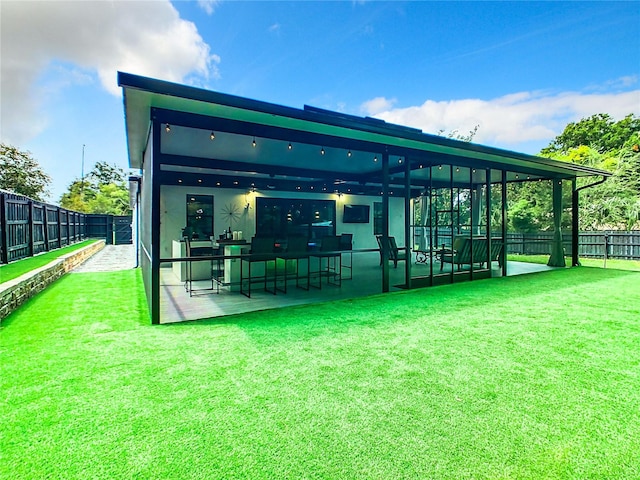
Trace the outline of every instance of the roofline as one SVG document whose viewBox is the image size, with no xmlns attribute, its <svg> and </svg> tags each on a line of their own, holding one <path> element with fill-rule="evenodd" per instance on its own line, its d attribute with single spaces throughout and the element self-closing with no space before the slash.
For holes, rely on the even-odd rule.
<svg viewBox="0 0 640 480">
<path fill-rule="evenodd" d="M 575 175 L 600 176 L 612 176 L 611 172 L 543 157 L 448 138 L 423 132 L 419 129 L 388 123 L 384 120 L 370 117 L 359 117 L 305 105 L 304 109 L 300 109 L 180 84 L 118 71 L 118 86 L 127 89 L 137 90 L 154 94 L 213 104 L 295 119 L 403 139 L 429 144 L 459 149 L 467 151 L 533 163 L 543 166 L 564 169 L 575 172 Z"/>
</svg>

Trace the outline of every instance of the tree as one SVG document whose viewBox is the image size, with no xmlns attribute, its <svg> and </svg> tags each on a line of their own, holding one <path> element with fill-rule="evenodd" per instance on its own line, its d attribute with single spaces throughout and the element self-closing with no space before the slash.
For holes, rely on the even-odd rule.
<svg viewBox="0 0 640 480">
<path fill-rule="evenodd" d="M 86 213 L 94 213 L 120 215 L 130 214 L 128 189 L 126 175 L 122 169 L 114 165 L 110 165 L 105 162 L 98 162 L 84 180 L 78 179 L 74 180 L 60 199 L 60 206 Z"/>
<path fill-rule="evenodd" d="M 37 162 L 29 151 L 22 151 L 15 147 L 4 143 L 0 143 L 0 188 L 8 190 L 41 201 L 49 194 L 47 187 L 51 181 L 50 177 L 43 171 Z"/>
<path fill-rule="evenodd" d="M 479 128 L 479 124 L 469 131 L 468 135 L 460 134 L 457 129 L 452 130 L 447 134 L 447 138 L 453 139 L 465 142 L 471 142 L 477 133 Z M 436 134 L 441 136 L 445 132 L 441 128 Z"/>
<path fill-rule="evenodd" d="M 550 145 L 542 150 L 541 154 L 555 159 L 610 171 L 612 175 L 602 184 L 583 190 L 580 195 L 580 221 L 582 229 L 627 229 L 640 228 L 640 119 L 631 114 L 616 122 L 608 114 L 599 114 L 568 125 L 563 133 L 555 138 Z M 593 183 L 594 178 L 578 179 L 578 187 Z"/>
<path fill-rule="evenodd" d="M 624 119 L 617 122 L 609 115 L 600 113 L 579 121 L 570 123 L 566 126 L 562 134 L 556 137 L 548 146 L 541 150 L 541 156 L 551 156 L 555 154 L 568 155 L 570 150 L 582 146 L 590 147 L 598 153 L 616 152 L 623 148 L 628 140 L 635 136 L 635 143 L 638 143 L 638 132 L 640 132 L 640 119 L 631 114 L 627 115 Z"/>
</svg>

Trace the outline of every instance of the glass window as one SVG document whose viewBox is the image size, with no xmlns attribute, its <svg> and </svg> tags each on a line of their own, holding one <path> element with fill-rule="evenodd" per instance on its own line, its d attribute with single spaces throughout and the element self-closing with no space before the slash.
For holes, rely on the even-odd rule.
<svg viewBox="0 0 640 480">
<path fill-rule="evenodd" d="M 330 235 L 335 235 L 335 201 L 331 200 L 293 199 L 268 198 L 257 197 L 256 235 L 265 237 L 286 238 L 290 236 L 304 236 L 310 238 L 320 238 Z"/>
<path fill-rule="evenodd" d="M 213 211 L 214 197 L 211 195 L 194 195 L 188 194 L 186 198 L 187 219 L 186 226 L 192 233 L 192 239 L 208 240 L 212 236 L 214 231 L 213 216 Z"/>
</svg>

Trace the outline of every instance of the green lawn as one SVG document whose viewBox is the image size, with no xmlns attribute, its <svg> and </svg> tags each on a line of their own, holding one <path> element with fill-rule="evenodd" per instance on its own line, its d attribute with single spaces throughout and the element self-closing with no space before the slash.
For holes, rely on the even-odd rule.
<svg viewBox="0 0 640 480">
<path fill-rule="evenodd" d="M 44 266 L 58 258 L 95 242 L 96 240 L 90 239 L 65 247 L 31 257 L 20 260 L 4 265 L 0 265 L 0 283 L 6 282 L 22 275 L 28 272 Z"/>
<path fill-rule="evenodd" d="M 166 326 L 149 326 L 139 271 L 67 275 L 16 311 L 0 326 L 0 478 L 281 479 L 467 479 L 631 479 L 640 477 L 640 273 L 590 268 L 574 268 L 410 291 L 353 300 L 255 313 L 221 319 Z"/>
<path fill-rule="evenodd" d="M 623 270 L 640 271 L 640 261 L 635 260 L 607 259 L 606 268 Z M 513 261 L 517 261 L 540 264 L 547 264 L 550 255 L 526 255 L 508 254 L 508 260 Z M 588 258 L 580 257 L 580 262 L 582 266 L 589 267 L 604 268 L 604 260 L 602 259 Z M 571 265 L 571 257 L 566 257 L 567 265 Z"/>
</svg>

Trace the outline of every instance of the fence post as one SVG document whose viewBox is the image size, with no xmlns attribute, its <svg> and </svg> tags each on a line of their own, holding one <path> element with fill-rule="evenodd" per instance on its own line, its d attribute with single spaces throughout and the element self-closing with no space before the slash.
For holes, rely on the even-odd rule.
<svg viewBox="0 0 640 480">
<path fill-rule="evenodd" d="M 29 256 L 33 256 L 35 251 L 34 246 L 34 237 L 33 233 L 34 229 L 33 227 L 34 221 L 34 209 L 33 202 L 30 198 L 28 204 L 29 220 L 28 227 L 29 243 L 28 241 L 29 249 Z"/>
<path fill-rule="evenodd" d="M 607 261 L 608 257 L 609 247 L 609 237 L 608 233 L 605 233 L 604 236 L 604 268 L 606 268 Z"/>
<path fill-rule="evenodd" d="M 0 248 L 0 263 L 7 264 L 8 262 L 8 231 L 6 209 L 6 196 L 4 193 L 0 193 L 0 230 L 1 240 L 0 244 L 2 248 Z"/>
</svg>

